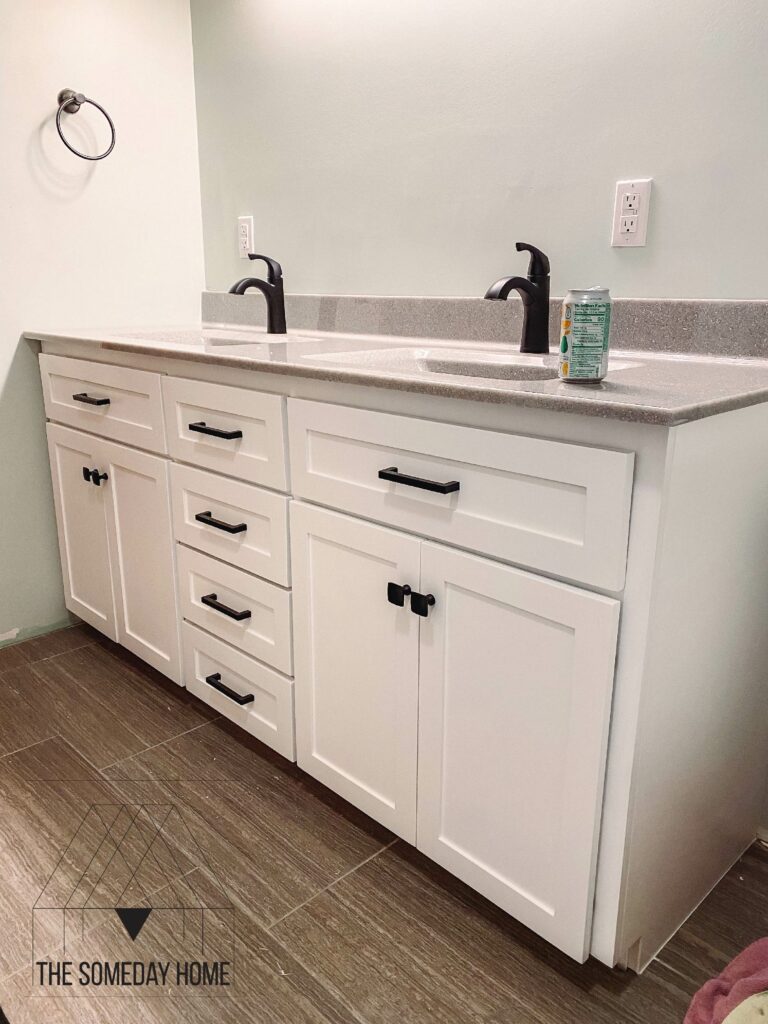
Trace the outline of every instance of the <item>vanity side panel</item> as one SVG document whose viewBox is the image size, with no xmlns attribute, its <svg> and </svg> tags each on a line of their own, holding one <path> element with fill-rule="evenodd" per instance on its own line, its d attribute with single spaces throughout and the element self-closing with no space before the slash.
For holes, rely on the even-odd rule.
<svg viewBox="0 0 768 1024">
<path fill-rule="evenodd" d="M 760 405 L 683 425 L 671 431 L 665 502 L 653 589 L 635 762 L 620 948 L 629 952 L 628 966 L 642 969 L 753 841 L 760 825 L 766 777 L 768 648 L 768 478 L 765 466 L 765 438 L 768 434 L 768 405 Z"/>
</svg>

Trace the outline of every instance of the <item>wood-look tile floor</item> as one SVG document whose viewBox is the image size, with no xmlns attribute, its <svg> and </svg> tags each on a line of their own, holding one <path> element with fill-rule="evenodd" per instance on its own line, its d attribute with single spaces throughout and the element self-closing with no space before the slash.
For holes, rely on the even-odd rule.
<svg viewBox="0 0 768 1024">
<path fill-rule="evenodd" d="M 593 961 L 578 966 L 378 825 L 122 650 L 80 625 L 0 651 L 0 1005 L 11 1024 L 204 1024 L 463 1024 L 679 1024 L 694 991 L 749 942 L 764 935 L 768 918 L 768 851 L 756 844 L 736 866 L 642 976 L 610 970 Z M 223 943 L 229 933 L 236 965 L 234 984 L 224 990 L 92 990 L 76 998 L 44 995 L 32 983 L 32 906 L 112 907 L 117 896 L 127 906 L 217 906 Z M 102 959 L 134 959 L 140 955 L 109 913 L 92 910 L 70 941 Z M 154 826 L 153 808 L 178 808 L 184 818 L 152 865 L 137 853 Z M 94 855 L 84 870 L 79 843 L 90 850 L 103 816 L 112 836 L 127 808 L 144 807 L 147 818 L 120 826 L 126 838 Z M 146 946 L 178 959 L 177 937 L 159 912 L 147 920 Z M 236 938 L 225 929 L 236 920 Z"/>
</svg>

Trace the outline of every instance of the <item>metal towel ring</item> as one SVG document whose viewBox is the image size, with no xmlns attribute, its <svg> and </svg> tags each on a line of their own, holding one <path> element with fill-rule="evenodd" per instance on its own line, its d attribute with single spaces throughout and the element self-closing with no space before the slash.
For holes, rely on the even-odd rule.
<svg viewBox="0 0 768 1024">
<path fill-rule="evenodd" d="M 115 146 L 116 134 L 114 123 L 105 109 L 98 103 L 82 94 L 70 89 L 65 89 L 60 91 L 57 98 L 59 105 L 56 117 L 56 125 L 58 133 L 63 143 L 72 153 L 85 160 L 94 161 L 102 160 L 110 154 Z M 73 114 L 78 112 L 83 104 L 90 104 L 100 111 L 108 123 L 111 131 L 111 141 L 109 147 L 102 153 L 94 156 L 83 153 L 78 150 L 66 139 L 61 126 L 62 112 Z"/>
</svg>

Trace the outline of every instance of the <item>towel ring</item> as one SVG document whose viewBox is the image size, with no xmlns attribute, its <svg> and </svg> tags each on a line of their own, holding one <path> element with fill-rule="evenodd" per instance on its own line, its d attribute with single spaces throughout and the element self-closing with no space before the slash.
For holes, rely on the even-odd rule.
<svg viewBox="0 0 768 1024">
<path fill-rule="evenodd" d="M 57 98 L 59 105 L 56 117 L 56 125 L 59 136 L 66 147 L 75 155 L 85 160 L 94 161 L 102 160 L 110 154 L 115 146 L 116 134 L 114 123 L 105 109 L 98 103 L 82 94 L 70 89 L 65 89 L 60 91 Z M 96 155 L 88 155 L 77 150 L 66 138 L 61 127 L 61 120 L 63 111 L 73 115 L 78 112 L 83 104 L 90 104 L 101 112 L 109 125 L 111 133 L 111 143 L 103 153 Z"/>
</svg>

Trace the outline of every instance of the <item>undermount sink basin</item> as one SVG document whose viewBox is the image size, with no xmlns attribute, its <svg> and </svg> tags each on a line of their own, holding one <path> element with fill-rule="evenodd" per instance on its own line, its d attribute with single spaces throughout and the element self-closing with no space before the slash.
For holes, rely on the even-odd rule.
<svg viewBox="0 0 768 1024">
<path fill-rule="evenodd" d="M 424 360 L 424 368 L 432 372 L 505 379 L 532 380 L 555 379 L 558 375 L 557 359 L 553 356 L 531 355 L 489 352 L 437 350 L 429 351 Z"/>
<path fill-rule="evenodd" d="M 391 347 L 363 350 L 313 354 L 306 357 L 311 362 L 342 364 L 351 367 L 408 374 L 433 373 L 484 378 L 529 381 L 552 380 L 558 378 L 558 358 L 556 354 L 542 355 L 525 354 L 495 349 L 445 347 Z M 610 359 L 609 368 L 611 372 L 627 369 L 638 364 Z"/>
</svg>

